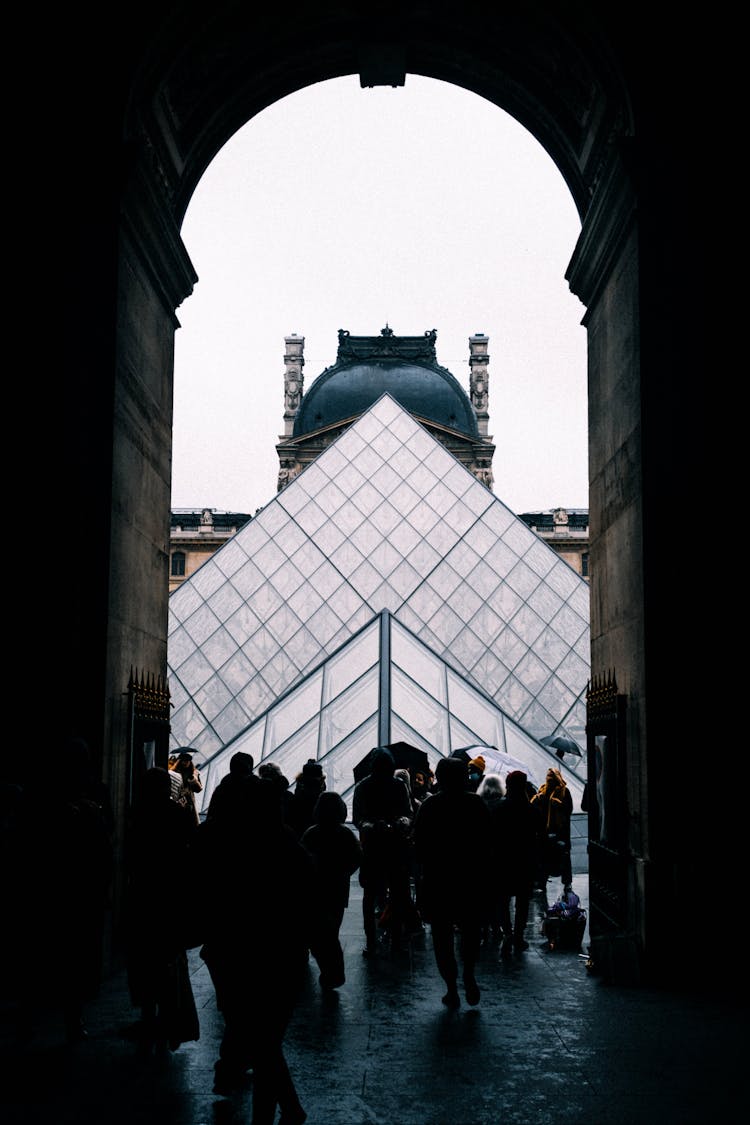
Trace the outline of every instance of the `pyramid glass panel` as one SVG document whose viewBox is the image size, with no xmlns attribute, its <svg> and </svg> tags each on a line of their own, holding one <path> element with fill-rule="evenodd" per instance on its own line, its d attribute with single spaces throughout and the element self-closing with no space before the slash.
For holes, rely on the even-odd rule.
<svg viewBox="0 0 750 1125">
<path fill-rule="evenodd" d="M 171 727 L 172 744 L 211 747 L 226 744 L 378 613 L 388 610 L 426 644 L 431 651 L 490 698 L 537 739 L 555 732 L 583 699 L 588 678 L 588 587 L 584 581 L 389 395 L 382 396 L 170 596 L 168 656 L 169 678 L 174 708 Z"/>
<path fill-rule="evenodd" d="M 391 706 L 394 713 L 414 730 L 418 730 L 433 749 L 443 756 L 449 755 L 448 711 L 436 705 L 437 701 L 426 692 L 412 679 L 394 667 L 392 671 L 391 688 Z"/>
<path fill-rule="evenodd" d="M 378 716 L 375 714 L 368 717 L 345 739 L 340 742 L 333 751 L 321 759 L 326 779 L 327 788 L 344 796 L 345 800 L 351 797 L 353 773 L 355 766 L 363 759 L 378 742 Z M 348 813 L 351 813 L 351 802 L 349 801 Z"/>
<path fill-rule="evenodd" d="M 317 717 L 321 709 L 323 678 L 322 673 L 316 673 L 305 679 L 296 694 L 294 708 L 274 708 L 269 716 L 267 724 L 267 737 L 270 747 L 284 744 L 300 727 L 305 725 L 309 720 Z"/>
<path fill-rule="evenodd" d="M 320 728 L 319 735 L 321 747 L 334 750 L 364 719 L 377 713 L 379 701 L 379 684 L 378 669 L 374 668 L 361 677 L 331 702 L 320 714 Z"/>
</svg>

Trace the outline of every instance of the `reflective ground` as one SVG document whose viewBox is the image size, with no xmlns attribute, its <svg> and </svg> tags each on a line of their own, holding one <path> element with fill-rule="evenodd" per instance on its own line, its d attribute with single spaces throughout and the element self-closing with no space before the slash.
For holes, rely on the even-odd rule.
<svg viewBox="0 0 750 1125">
<path fill-rule="evenodd" d="M 312 961 L 306 990 L 287 1037 L 286 1055 L 311 1125 L 710 1125 L 727 1125 L 746 1120 L 746 1108 L 739 1099 L 744 1083 L 746 1024 L 744 1011 L 719 999 L 609 986 L 588 971 L 584 952 L 551 950 L 539 929 L 544 896 L 537 894 L 527 932 L 529 952 L 502 961 L 497 945 L 484 946 L 478 976 L 483 995 L 478 1007 L 449 1012 L 440 1003 L 443 987 L 434 967 L 429 931 L 416 935 L 404 955 L 379 954 L 373 962 L 362 958 L 361 894 L 355 876 L 342 934 L 348 982 L 333 995 L 322 995 Z M 136 1018 L 123 979 L 111 980 L 87 1015 L 90 1037 L 83 1043 L 68 1047 L 56 1017 L 43 1021 L 29 1046 L 17 1048 L 5 1012 L 0 1122 L 16 1125 L 250 1125 L 250 1092 L 227 1099 L 212 1094 L 213 1069 L 222 1027 L 207 971 L 195 950 L 190 954 L 193 986 L 201 1018 L 201 1039 L 170 1053 L 142 1058 L 129 1034 Z M 573 884 L 586 905 L 587 876 L 576 876 Z M 560 890 L 550 883 L 549 898 Z"/>
</svg>

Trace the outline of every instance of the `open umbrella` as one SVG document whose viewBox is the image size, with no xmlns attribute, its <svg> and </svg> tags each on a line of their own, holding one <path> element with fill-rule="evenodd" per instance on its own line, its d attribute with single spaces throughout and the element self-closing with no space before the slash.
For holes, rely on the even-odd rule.
<svg viewBox="0 0 750 1125">
<path fill-rule="evenodd" d="M 405 742 L 401 741 L 389 744 L 384 747 L 374 747 L 354 768 L 353 773 L 355 782 L 359 782 L 371 772 L 372 760 L 377 750 L 386 748 L 392 753 L 396 768 L 404 768 L 413 773 L 419 771 L 429 774 L 431 768 L 426 752 Z"/>
<path fill-rule="evenodd" d="M 563 735 L 549 736 L 540 739 L 541 743 L 551 749 L 555 750 L 560 757 L 565 753 L 577 756 L 582 756 L 582 751 L 575 741 L 567 736 Z"/>
<path fill-rule="evenodd" d="M 492 746 L 480 745 L 478 744 L 454 750 L 451 755 L 467 762 L 479 756 L 483 757 L 485 761 L 485 773 L 496 773 L 502 776 L 514 770 L 519 770 L 525 773 L 532 784 L 536 785 L 537 783 L 528 764 L 513 756 Z"/>
<path fill-rule="evenodd" d="M 169 750 L 169 760 L 177 758 L 181 754 L 190 754 L 196 767 L 200 769 L 205 763 L 206 756 L 204 752 L 190 746 L 180 746 Z"/>
</svg>

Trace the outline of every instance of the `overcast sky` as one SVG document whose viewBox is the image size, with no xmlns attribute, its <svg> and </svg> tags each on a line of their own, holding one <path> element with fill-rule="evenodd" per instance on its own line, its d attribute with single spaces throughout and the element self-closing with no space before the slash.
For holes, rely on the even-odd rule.
<svg viewBox="0 0 750 1125">
<path fill-rule="evenodd" d="M 221 150 L 199 183 L 181 231 L 200 281 L 177 313 L 181 325 L 176 336 L 172 506 L 254 512 L 275 496 L 279 460 L 274 447 L 282 431 L 285 335 L 305 336 L 305 388 L 335 360 L 340 327 L 356 335 L 377 335 L 387 323 L 396 334 L 417 335 L 436 328 L 437 359 L 468 390 L 469 336 L 481 331 L 489 336 L 489 432 L 498 448 L 494 456 L 495 494 L 514 511 L 588 507 L 586 345 L 582 303 L 571 294 L 564 276 L 581 227 L 564 179 L 537 141 L 507 114 L 479 97 L 448 84 L 407 75 L 406 87 L 362 90 L 356 76 L 324 82 L 285 98 L 250 121 Z"/>
</svg>

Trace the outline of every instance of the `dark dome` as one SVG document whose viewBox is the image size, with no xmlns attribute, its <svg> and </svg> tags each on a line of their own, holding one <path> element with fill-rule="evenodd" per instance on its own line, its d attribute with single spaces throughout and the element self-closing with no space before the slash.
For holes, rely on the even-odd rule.
<svg viewBox="0 0 750 1125">
<path fill-rule="evenodd" d="M 293 436 L 298 437 L 363 413 L 387 392 L 412 414 L 458 431 L 471 437 L 479 437 L 476 417 L 468 396 L 451 373 L 434 362 L 419 362 L 398 357 L 399 345 L 415 338 L 392 337 L 384 341 L 379 338 L 349 338 L 347 333 L 340 347 L 338 362 L 318 376 L 304 395 L 294 423 Z M 367 340 L 375 345 L 388 344 L 391 355 L 341 356 L 360 340 Z M 417 338 L 423 350 L 427 344 L 434 347 L 434 334 L 425 334 L 429 339 Z"/>
</svg>

